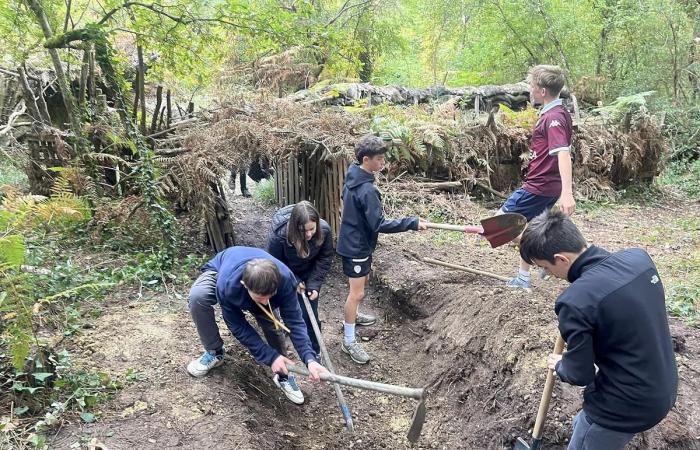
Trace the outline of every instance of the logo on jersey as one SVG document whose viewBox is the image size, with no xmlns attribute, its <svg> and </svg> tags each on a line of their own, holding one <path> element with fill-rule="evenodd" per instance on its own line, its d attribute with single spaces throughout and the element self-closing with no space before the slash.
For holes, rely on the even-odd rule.
<svg viewBox="0 0 700 450">
<path fill-rule="evenodd" d="M 657 284 L 659 281 L 659 277 L 657 275 L 653 275 L 650 280 L 652 284 Z"/>
<path fill-rule="evenodd" d="M 555 119 L 550 122 L 549 127 L 550 128 L 561 126 L 562 126 L 560 122 L 559 121 Z"/>
</svg>

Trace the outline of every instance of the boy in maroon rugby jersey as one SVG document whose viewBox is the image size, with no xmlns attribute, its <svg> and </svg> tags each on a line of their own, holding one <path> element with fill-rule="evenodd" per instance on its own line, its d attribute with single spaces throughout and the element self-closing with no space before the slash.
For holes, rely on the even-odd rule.
<svg viewBox="0 0 700 450">
<path fill-rule="evenodd" d="M 572 163 L 570 153 L 572 130 L 572 118 L 563 105 L 559 95 L 565 83 L 564 71 L 557 66 L 539 65 L 530 69 L 527 80 L 530 86 L 532 104 L 542 104 L 538 120 L 533 129 L 530 147 L 531 154 L 526 177 L 523 186 L 517 190 L 508 198 L 500 209 L 499 213 L 511 212 L 523 214 L 528 221 L 550 208 L 559 200 L 559 207 L 566 215 L 571 215 L 575 209 L 572 184 Z M 530 289 L 530 265 L 521 259 L 518 275 L 507 282 L 507 286 L 515 288 Z"/>
</svg>

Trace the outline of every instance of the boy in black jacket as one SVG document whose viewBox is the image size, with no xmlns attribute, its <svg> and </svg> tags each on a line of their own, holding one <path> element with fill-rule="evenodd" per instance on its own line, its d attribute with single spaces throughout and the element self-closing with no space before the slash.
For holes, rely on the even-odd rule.
<svg viewBox="0 0 700 450">
<path fill-rule="evenodd" d="M 355 149 L 357 162 L 349 166 L 342 194 L 343 206 L 340 228 L 336 251 L 342 257 L 343 271 L 349 278 L 350 291 L 347 298 L 344 310 L 344 337 L 341 349 L 350 356 L 352 360 L 359 364 L 366 364 L 371 359 L 355 338 L 355 324 L 370 325 L 376 321 L 375 317 L 358 312 L 358 307 L 364 296 L 364 287 L 371 268 L 372 254 L 376 246 L 378 233 L 394 233 L 412 230 L 426 230 L 425 222 L 416 217 L 393 220 L 386 220 L 383 214 L 380 194 L 374 184 L 374 173 L 380 171 L 384 167 L 387 148 L 383 140 L 373 135 L 365 135 L 358 142 Z"/>
<path fill-rule="evenodd" d="M 585 387 L 583 408 L 574 419 L 572 437 L 567 450 L 591 449 L 602 450 L 622 449 L 635 434 L 649 429 L 661 421 L 675 404 L 678 378 L 666 312 L 663 286 L 656 268 L 648 254 L 640 249 L 629 249 L 611 253 L 594 246 L 587 246 L 583 237 L 571 220 L 561 212 L 547 211 L 532 220 L 522 236 L 520 252 L 524 261 L 537 265 L 555 277 L 568 280 L 571 284 L 557 299 L 555 306 L 560 332 L 567 344 L 567 351 L 562 355 L 549 355 L 548 365 L 564 382 Z"/>
</svg>

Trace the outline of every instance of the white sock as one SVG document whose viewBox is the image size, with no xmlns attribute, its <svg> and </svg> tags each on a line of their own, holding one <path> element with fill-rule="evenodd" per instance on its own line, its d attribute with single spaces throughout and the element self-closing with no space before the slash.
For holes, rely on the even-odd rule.
<svg viewBox="0 0 700 450">
<path fill-rule="evenodd" d="M 530 271 L 525 271 L 521 269 L 519 269 L 518 273 L 518 277 L 521 279 L 525 281 L 529 281 L 530 279 Z"/>
<path fill-rule="evenodd" d="M 346 345 L 347 345 L 355 341 L 355 323 L 349 324 L 344 322 L 344 341 Z"/>
</svg>

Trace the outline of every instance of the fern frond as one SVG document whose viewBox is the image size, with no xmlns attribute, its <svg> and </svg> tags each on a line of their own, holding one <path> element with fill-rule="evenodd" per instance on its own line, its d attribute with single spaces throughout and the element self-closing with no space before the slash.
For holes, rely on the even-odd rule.
<svg viewBox="0 0 700 450">
<path fill-rule="evenodd" d="M 7 268 L 14 268 L 18 267 L 23 263 L 26 249 L 23 237 L 19 235 L 7 235 L 9 236 L 0 237 L 0 264 L 5 264 L 10 266 Z"/>
</svg>

